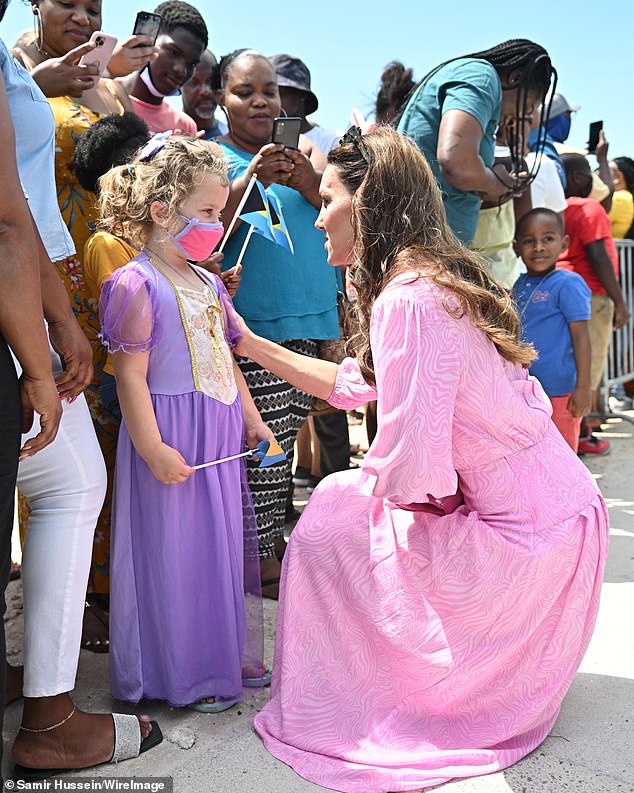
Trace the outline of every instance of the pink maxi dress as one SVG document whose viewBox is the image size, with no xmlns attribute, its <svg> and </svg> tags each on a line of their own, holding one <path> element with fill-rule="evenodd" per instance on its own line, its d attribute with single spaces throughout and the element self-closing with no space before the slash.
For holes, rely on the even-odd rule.
<svg viewBox="0 0 634 793">
<path fill-rule="evenodd" d="M 271 698 L 254 723 L 268 750 L 306 779 L 327 788 L 348 793 L 411 791 L 506 768 L 534 749 L 547 737 L 589 642 L 595 622 L 608 543 L 608 514 L 595 482 L 550 421 L 551 407 L 540 385 L 522 366 L 509 364 L 468 318 L 454 318 L 443 308 L 444 293 L 425 279 L 400 276 L 378 297 L 373 310 L 371 337 L 377 389 L 366 386 L 354 359 L 343 361 L 330 403 L 349 410 L 378 396 L 378 433 L 361 470 L 331 475 L 318 486 L 291 537 L 283 566 Z"/>
</svg>

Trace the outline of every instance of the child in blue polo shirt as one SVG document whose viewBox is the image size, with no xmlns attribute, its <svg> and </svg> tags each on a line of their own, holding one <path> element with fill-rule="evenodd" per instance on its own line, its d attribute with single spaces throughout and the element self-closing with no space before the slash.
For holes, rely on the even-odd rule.
<svg viewBox="0 0 634 793">
<path fill-rule="evenodd" d="M 591 387 L 590 383 L 591 353 L 588 326 L 591 311 L 590 302 L 591 292 L 583 279 L 575 273 L 556 269 L 558 257 L 569 245 L 562 217 L 548 208 L 536 208 L 523 215 L 517 223 L 514 246 L 516 254 L 523 259 L 528 271 L 519 277 L 512 289 L 521 322 L 523 339 L 533 344 L 539 356 L 530 368 L 530 373 L 539 379 L 553 406 L 553 421 L 573 450 L 577 451 L 581 420 L 591 409 Z"/>
</svg>

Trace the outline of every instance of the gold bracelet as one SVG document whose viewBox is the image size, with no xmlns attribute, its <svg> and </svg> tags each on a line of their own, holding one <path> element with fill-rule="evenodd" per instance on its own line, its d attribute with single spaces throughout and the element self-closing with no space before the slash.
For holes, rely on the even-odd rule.
<svg viewBox="0 0 634 793">
<path fill-rule="evenodd" d="M 35 729 L 27 728 L 21 725 L 19 729 L 22 731 L 29 733 L 43 733 L 51 731 L 60 727 L 66 723 L 75 714 L 76 710 L 75 704 L 70 714 L 61 721 L 51 726 L 45 728 Z"/>
</svg>

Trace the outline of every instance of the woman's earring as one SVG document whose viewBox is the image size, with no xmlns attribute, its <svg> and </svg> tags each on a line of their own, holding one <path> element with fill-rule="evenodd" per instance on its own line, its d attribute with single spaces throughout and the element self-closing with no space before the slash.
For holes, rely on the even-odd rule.
<svg viewBox="0 0 634 793">
<path fill-rule="evenodd" d="M 34 17 L 34 23 L 35 45 L 38 52 L 43 52 L 43 26 L 39 7 L 34 4 L 32 6 L 32 10 Z"/>
</svg>

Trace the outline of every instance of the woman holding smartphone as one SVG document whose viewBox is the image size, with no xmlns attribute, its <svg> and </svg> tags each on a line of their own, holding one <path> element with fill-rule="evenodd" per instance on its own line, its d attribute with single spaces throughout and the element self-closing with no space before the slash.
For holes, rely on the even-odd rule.
<svg viewBox="0 0 634 793">
<path fill-rule="evenodd" d="M 336 272 L 327 266 L 322 236 L 314 227 L 320 201 L 318 190 L 325 159 L 320 150 L 301 134 L 296 149 L 271 143 L 275 118 L 282 114 L 275 70 L 266 57 L 252 50 L 238 50 L 221 59 L 216 75 L 219 104 L 227 115 L 229 133 L 217 139 L 230 165 L 231 194 L 222 218 L 226 229 L 253 175 L 279 199 L 295 250 L 294 254 L 256 234 L 252 236 L 243 260 L 242 280 L 234 301 L 237 309 L 254 332 L 295 351 L 316 357 L 319 340 L 339 338 Z M 288 456 L 288 463 L 265 469 L 249 466 L 248 473 L 258 524 L 263 596 L 277 597 L 281 556 L 284 550 L 283 531 L 295 436 L 308 413 L 313 398 L 253 362 L 238 360 L 258 408 Z M 237 227 L 224 249 L 223 269 L 230 269 L 236 262 L 248 231 L 245 223 Z"/>
<path fill-rule="evenodd" d="M 392 123 L 402 132 L 412 137 L 427 159 L 440 187 L 449 225 L 463 243 L 469 246 L 475 234 L 481 202 L 502 203 L 525 189 L 529 182 L 522 174 L 524 146 L 533 112 L 544 101 L 554 74 L 549 56 L 544 48 L 528 40 L 519 39 L 507 41 L 488 50 L 450 60 L 436 67 L 415 86 Z M 496 131 L 511 151 L 512 167 L 510 171 L 501 164 L 494 164 Z M 542 118 L 539 128 L 541 137 L 547 118 Z M 548 116 L 548 104 L 543 115 Z"/>
<path fill-rule="evenodd" d="M 94 379 L 86 394 L 100 444 L 108 470 L 108 488 L 105 503 L 97 525 L 90 582 L 93 603 L 86 613 L 82 647 L 102 653 L 108 651 L 107 600 L 109 589 L 108 567 L 110 534 L 110 511 L 117 432 L 117 426 L 102 406 L 99 397 L 99 383 L 106 356 L 98 338 L 99 328 L 96 303 L 86 285 L 83 274 L 84 244 L 95 229 L 95 196 L 80 186 L 70 166 L 77 139 L 96 121 L 103 116 L 132 110 L 127 94 L 116 81 L 99 76 L 95 65 L 79 65 L 82 56 L 89 58 L 95 47 L 89 41 L 93 33 L 102 29 L 101 0 L 72 0 L 63 4 L 53 0 L 33 0 L 32 7 L 35 25 L 35 42 L 15 48 L 13 53 L 31 75 L 49 101 L 55 120 L 55 174 L 59 206 L 77 252 L 56 262 L 56 267 L 70 298 L 74 312 L 93 349 Z M 143 48 L 145 59 L 152 56 L 153 48 Z"/>
</svg>

